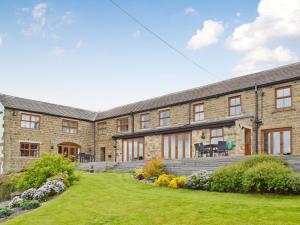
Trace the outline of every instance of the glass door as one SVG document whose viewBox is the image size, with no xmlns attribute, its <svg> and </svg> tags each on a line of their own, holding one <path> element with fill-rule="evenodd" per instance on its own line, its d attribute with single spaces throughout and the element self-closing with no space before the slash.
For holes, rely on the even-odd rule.
<svg viewBox="0 0 300 225">
<path fill-rule="evenodd" d="M 191 134 L 192 133 L 188 132 L 187 133 L 183 133 L 169 134 L 163 135 L 162 140 L 162 157 L 165 159 L 173 159 L 171 160 L 178 159 L 187 159 L 191 158 Z"/>
<path fill-rule="evenodd" d="M 262 131 L 263 139 L 262 148 L 262 152 L 267 153 L 265 154 L 282 155 L 287 155 L 291 154 L 291 142 L 292 144 L 291 135 L 291 128 L 283 128 L 279 129 L 274 129 L 266 130 Z"/>
</svg>

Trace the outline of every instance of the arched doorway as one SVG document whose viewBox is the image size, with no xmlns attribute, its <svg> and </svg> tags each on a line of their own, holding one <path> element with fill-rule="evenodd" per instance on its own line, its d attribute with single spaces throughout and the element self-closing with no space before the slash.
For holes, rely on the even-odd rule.
<svg viewBox="0 0 300 225">
<path fill-rule="evenodd" d="M 61 154 L 62 154 L 67 158 L 72 161 L 76 161 L 76 157 L 78 153 L 79 155 L 80 150 L 80 146 L 74 143 L 69 142 L 65 142 L 58 145 L 58 153 Z"/>
</svg>

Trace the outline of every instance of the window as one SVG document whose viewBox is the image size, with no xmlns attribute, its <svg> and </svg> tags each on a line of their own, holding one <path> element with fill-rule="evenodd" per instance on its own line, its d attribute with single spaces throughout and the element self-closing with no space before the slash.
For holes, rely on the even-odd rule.
<svg viewBox="0 0 300 225">
<path fill-rule="evenodd" d="M 235 96 L 237 97 L 233 97 L 229 98 L 229 115 L 232 116 L 241 114 L 241 96 Z"/>
<path fill-rule="evenodd" d="M 124 162 L 136 160 L 143 160 L 144 158 L 144 138 L 137 138 L 133 139 L 129 139 L 123 140 L 122 151 L 122 159 Z"/>
<path fill-rule="evenodd" d="M 106 127 L 107 123 L 105 122 L 100 122 L 98 123 L 97 124 L 97 128 L 99 136 L 100 135 L 106 135 Z"/>
<path fill-rule="evenodd" d="M 33 143 L 21 142 L 20 145 L 20 155 L 23 157 L 31 157 L 38 158 L 39 156 L 40 144 L 38 143 Z"/>
<path fill-rule="evenodd" d="M 76 134 L 78 130 L 78 122 L 76 121 L 67 120 L 63 120 L 62 124 L 63 132 L 72 134 Z"/>
<path fill-rule="evenodd" d="M 180 133 L 163 135 L 162 140 L 162 157 L 165 159 L 187 159 L 192 158 L 191 147 L 191 133 L 187 132 L 188 133 Z"/>
<path fill-rule="evenodd" d="M 40 116 L 28 114 L 21 114 L 21 127 L 24 128 L 39 129 L 40 123 Z"/>
<path fill-rule="evenodd" d="M 170 124 L 170 110 L 162 110 L 164 111 L 160 111 L 159 114 L 159 121 L 160 119 L 159 124 L 161 126 L 166 126 Z"/>
<path fill-rule="evenodd" d="M 141 124 L 141 129 L 150 128 L 150 115 L 148 114 L 142 114 L 141 117 L 140 124 L 141 122 L 140 126 Z"/>
<path fill-rule="evenodd" d="M 279 129 L 275 129 L 267 130 L 262 131 L 263 135 L 262 146 L 263 152 L 267 154 L 280 155 L 287 155 L 291 154 L 291 128 L 283 128 Z"/>
<path fill-rule="evenodd" d="M 291 87 L 285 87 L 281 88 L 277 88 L 275 91 L 276 91 L 276 108 L 286 108 L 291 107 L 292 104 L 291 99 Z"/>
<path fill-rule="evenodd" d="M 122 119 L 118 119 L 117 122 L 117 132 L 127 132 L 129 128 L 128 125 L 128 118 L 124 118 Z"/>
<path fill-rule="evenodd" d="M 223 141 L 224 139 L 224 135 L 223 128 L 213 128 L 215 129 L 211 129 L 210 132 L 210 143 L 213 144 L 218 144 L 219 141 Z"/>
<path fill-rule="evenodd" d="M 199 121 L 204 120 L 204 105 L 202 104 L 197 104 L 193 105 L 193 117 L 194 121 Z"/>
</svg>

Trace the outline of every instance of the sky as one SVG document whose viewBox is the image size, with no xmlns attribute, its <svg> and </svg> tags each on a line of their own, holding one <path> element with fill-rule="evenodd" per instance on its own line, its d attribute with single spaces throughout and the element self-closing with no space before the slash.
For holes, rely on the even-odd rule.
<svg viewBox="0 0 300 225">
<path fill-rule="evenodd" d="M 0 93 L 98 111 L 102 111 L 121 105 L 212 83 L 218 81 L 298 61 L 300 56 L 300 0 L 229 0 L 225 1 L 211 0 L 192 0 L 188 1 L 178 0 L 171 1 L 167 0 L 115 0 L 113 1 L 181 53 L 176 52 L 148 31 L 134 21 L 108 0 L 90 0 L 80 1 L 62 0 L 28 1 L 1 0 L 0 5 Z M 186 60 L 180 53 L 191 60 Z M 195 61 L 198 66 L 190 62 Z"/>
</svg>

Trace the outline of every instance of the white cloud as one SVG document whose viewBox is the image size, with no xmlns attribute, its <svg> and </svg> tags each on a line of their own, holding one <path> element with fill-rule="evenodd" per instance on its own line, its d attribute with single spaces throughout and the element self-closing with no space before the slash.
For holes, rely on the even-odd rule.
<svg viewBox="0 0 300 225">
<path fill-rule="evenodd" d="M 240 75 L 242 74 L 246 74 L 256 72 L 278 66 L 294 62 L 298 60 L 297 56 L 291 50 L 280 45 L 280 46 L 277 47 L 273 49 L 266 48 L 262 47 L 258 47 L 251 51 L 247 53 L 245 57 L 241 60 L 239 64 L 233 68 L 233 72 Z"/>
<path fill-rule="evenodd" d="M 236 16 L 239 17 L 241 16 L 241 13 L 240 12 L 236 12 Z"/>
<path fill-rule="evenodd" d="M 29 36 L 33 35 L 34 34 L 42 32 L 46 24 L 46 16 L 45 16 L 47 9 L 47 4 L 43 3 L 39 3 L 33 7 L 31 14 L 32 20 L 32 22 L 22 31 L 24 35 Z M 27 11 L 21 10 L 25 12 Z"/>
<path fill-rule="evenodd" d="M 200 14 L 196 11 L 198 10 L 196 10 L 192 7 L 187 7 L 187 9 L 186 7 L 184 11 L 186 15 L 198 16 Z"/>
<path fill-rule="evenodd" d="M 44 17 L 45 14 L 48 6 L 46 6 L 48 5 L 44 3 L 40 3 L 36 5 L 35 5 L 32 11 L 32 17 L 36 19 L 38 19 Z"/>
<path fill-rule="evenodd" d="M 141 35 L 141 31 L 140 30 L 136 30 L 136 31 L 132 33 L 132 37 L 137 38 L 139 38 Z"/>
<path fill-rule="evenodd" d="M 73 13 L 68 11 L 69 12 L 65 12 L 62 18 L 62 22 L 65 24 L 72 24 L 74 21 L 74 15 Z"/>
<path fill-rule="evenodd" d="M 3 43 L 3 39 L 4 39 L 2 34 L 0 34 L 0 47 L 2 47 Z"/>
<path fill-rule="evenodd" d="M 51 52 L 56 56 L 60 56 L 64 55 L 65 51 L 65 49 L 60 47 L 55 47 L 53 51 Z"/>
<path fill-rule="evenodd" d="M 78 40 L 76 44 L 76 48 L 79 49 L 81 48 L 83 44 L 82 40 Z"/>
<path fill-rule="evenodd" d="M 288 4 L 286 0 L 261 0 L 258 6 L 257 10 L 259 15 L 253 22 L 243 24 L 237 27 L 232 34 L 227 40 L 227 43 L 230 48 L 236 51 L 248 51 L 265 44 L 283 38 L 291 38 L 300 37 L 300 0 L 288 0 Z"/>
<path fill-rule="evenodd" d="M 205 22 L 204 20 L 203 26 L 201 29 L 197 30 L 195 35 L 189 40 L 188 44 L 188 48 L 195 50 L 207 46 L 217 43 L 219 35 L 223 33 L 224 29 L 222 22 L 218 21 L 206 20 Z"/>
</svg>

